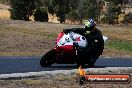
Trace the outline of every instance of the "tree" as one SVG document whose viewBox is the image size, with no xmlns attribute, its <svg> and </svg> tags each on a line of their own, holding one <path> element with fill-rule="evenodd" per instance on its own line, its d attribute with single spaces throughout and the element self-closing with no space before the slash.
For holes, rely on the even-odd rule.
<svg viewBox="0 0 132 88">
<path fill-rule="evenodd" d="M 74 9 L 72 10 L 77 10 L 79 3 L 80 5 L 79 1 L 81 0 L 69 0 L 69 4 L 70 8 Z"/>
<path fill-rule="evenodd" d="M 48 12 L 53 15 L 54 15 L 55 12 L 54 11 L 53 5 L 51 4 L 49 4 L 48 7 Z"/>
<path fill-rule="evenodd" d="M 42 8 L 37 8 L 34 14 L 34 19 L 35 21 L 48 22 L 48 15 L 47 10 L 48 9 L 44 8 L 40 7 Z"/>
<path fill-rule="evenodd" d="M 57 17 L 59 18 L 57 19 L 61 22 L 59 23 L 65 23 L 67 13 L 68 14 L 70 10 L 69 4 L 69 0 L 52 0 L 53 4 L 54 12 L 55 12 Z"/>
<path fill-rule="evenodd" d="M 9 4 L 9 0 L 0 0 L 0 3 L 5 4 Z"/>
<path fill-rule="evenodd" d="M 103 0 L 96 0 L 97 6 L 97 21 L 99 22 L 101 19 L 101 15 L 103 15 L 102 12 L 104 4 L 105 6 L 105 1 Z"/>
<path fill-rule="evenodd" d="M 96 0 L 81 0 L 79 1 L 80 5 L 78 7 L 78 18 L 80 21 L 81 23 L 83 19 L 93 18 L 93 19 L 97 20 L 97 5 Z"/>
<path fill-rule="evenodd" d="M 119 16 L 122 12 L 121 9 L 121 5 L 118 5 L 122 3 L 121 2 L 120 0 L 110 0 L 108 5 L 107 12 L 104 16 L 103 19 L 103 21 L 106 21 L 106 23 L 113 24 L 115 24 L 115 22 L 118 23 Z"/>
<path fill-rule="evenodd" d="M 72 7 L 70 11 L 67 15 L 67 19 L 71 21 L 72 22 L 76 21 L 78 17 L 77 18 L 77 14 L 76 10 L 73 10 Z"/>
<path fill-rule="evenodd" d="M 129 13 L 125 15 L 123 22 L 124 24 L 128 26 L 128 23 L 132 21 L 132 13 L 130 11 Z"/>
<path fill-rule="evenodd" d="M 11 19 L 20 20 L 24 20 L 29 21 L 29 18 L 32 14 L 33 16 L 34 11 L 36 8 L 36 7 L 41 5 L 41 2 L 38 0 L 10 0 L 11 7 L 10 11 L 11 15 Z"/>
</svg>

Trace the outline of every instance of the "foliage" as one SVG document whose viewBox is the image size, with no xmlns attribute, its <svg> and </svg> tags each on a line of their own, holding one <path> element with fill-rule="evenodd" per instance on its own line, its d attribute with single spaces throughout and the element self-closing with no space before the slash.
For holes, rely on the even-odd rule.
<svg viewBox="0 0 132 88">
<path fill-rule="evenodd" d="M 48 5 L 48 10 L 49 14 L 50 14 L 54 15 L 55 11 L 54 13 L 53 5 L 51 4 Z"/>
<path fill-rule="evenodd" d="M 9 4 L 9 0 L 0 0 L 0 3 L 5 4 Z"/>
<path fill-rule="evenodd" d="M 107 12 L 102 19 L 103 19 L 103 21 L 107 22 L 105 23 L 113 24 L 118 23 L 119 15 L 123 12 L 121 10 L 121 6 L 117 5 L 117 3 L 115 2 L 110 1 L 109 5 L 108 6 Z M 117 0 L 115 0 L 115 1 L 116 1 Z"/>
<path fill-rule="evenodd" d="M 122 2 L 124 1 L 128 1 L 126 0 L 105 0 L 105 1 L 116 4 L 116 5 L 124 3 Z"/>
<path fill-rule="evenodd" d="M 48 22 L 48 14 L 46 8 L 37 8 L 34 14 L 34 19 L 35 21 Z"/>
<path fill-rule="evenodd" d="M 124 18 L 123 23 L 126 25 L 128 25 L 129 22 L 132 21 L 132 13 L 131 12 L 127 14 L 126 14 Z"/>
<path fill-rule="evenodd" d="M 73 10 L 71 7 L 71 9 L 67 16 L 67 19 L 73 22 L 77 20 L 78 17 L 77 14 L 76 10 Z"/>
<path fill-rule="evenodd" d="M 77 10 L 78 14 L 78 21 L 79 19 L 81 23 L 83 19 L 85 19 L 92 18 L 96 20 L 97 18 L 97 13 L 98 9 L 97 11 L 97 5 L 96 0 L 81 0 L 83 1 L 80 0 L 79 3 L 80 3 Z"/>
<path fill-rule="evenodd" d="M 10 0 L 11 7 L 10 11 L 11 15 L 11 19 L 18 20 L 24 20 L 28 21 L 30 16 L 33 15 L 34 11 L 37 6 L 40 6 L 41 1 L 40 3 L 39 0 Z"/>
<path fill-rule="evenodd" d="M 10 0 L 12 9 L 10 9 L 11 14 L 11 18 L 13 19 L 24 20 L 29 20 L 29 17 L 34 14 L 35 18 L 35 20 L 40 21 L 44 20 L 44 19 L 48 19 L 47 15 L 46 14 L 48 13 L 53 15 L 55 14 L 60 22 L 61 23 L 65 23 L 66 19 L 73 21 L 78 20 L 82 23 L 83 20 L 90 18 L 92 18 L 97 21 L 104 20 L 102 21 L 106 23 L 113 24 L 118 23 L 119 15 L 123 12 L 121 12 L 123 4 L 124 3 L 128 2 L 128 0 L 127 1 L 121 0 Z M 107 1 L 109 3 L 107 8 L 107 12 L 103 13 L 101 12 L 104 5 L 105 5 L 105 1 Z M 41 11 L 43 10 L 40 8 L 45 8 L 45 11 Z M 44 13 L 45 15 L 47 17 L 44 17 Z M 41 13 L 41 17 L 40 15 Z M 45 20 L 46 21 L 48 20 Z"/>
<path fill-rule="evenodd" d="M 56 14 L 56 16 L 57 16 L 59 21 L 61 22 L 59 23 L 64 23 L 66 19 L 66 14 L 68 14 L 70 10 L 69 4 L 69 0 L 55 0 L 54 3 L 54 10 Z"/>
</svg>

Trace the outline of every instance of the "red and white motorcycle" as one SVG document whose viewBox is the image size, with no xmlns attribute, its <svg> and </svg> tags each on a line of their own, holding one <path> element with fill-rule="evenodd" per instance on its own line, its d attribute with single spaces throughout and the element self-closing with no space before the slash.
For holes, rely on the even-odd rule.
<svg viewBox="0 0 132 88">
<path fill-rule="evenodd" d="M 46 67 L 50 66 L 55 63 L 60 64 L 75 64 L 79 65 L 77 58 L 78 54 L 78 50 L 76 46 L 74 46 L 74 43 L 77 43 L 79 47 L 86 48 L 84 47 L 88 46 L 88 42 L 87 42 L 85 37 L 79 34 L 72 32 L 71 32 L 67 34 L 63 33 L 65 32 L 60 32 L 57 37 L 56 42 L 56 44 L 54 48 L 46 53 L 47 54 L 43 55 L 40 61 L 40 65 L 43 67 Z M 105 42 L 108 38 L 104 36 L 103 37 L 103 38 Z M 84 64 L 88 64 L 87 62 Z"/>
</svg>

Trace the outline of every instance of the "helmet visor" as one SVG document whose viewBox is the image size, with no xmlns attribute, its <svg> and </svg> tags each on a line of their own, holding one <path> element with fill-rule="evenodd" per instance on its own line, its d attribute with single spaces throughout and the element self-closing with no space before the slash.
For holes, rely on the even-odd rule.
<svg viewBox="0 0 132 88">
<path fill-rule="evenodd" d="M 91 27 L 91 23 L 88 21 L 85 22 L 85 27 Z"/>
</svg>

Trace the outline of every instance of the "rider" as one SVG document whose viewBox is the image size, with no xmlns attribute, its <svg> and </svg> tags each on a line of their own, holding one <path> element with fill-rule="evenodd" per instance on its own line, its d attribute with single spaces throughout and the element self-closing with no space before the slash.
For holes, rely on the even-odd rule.
<svg viewBox="0 0 132 88">
<path fill-rule="evenodd" d="M 86 61 L 88 57 L 89 58 L 88 60 L 88 64 L 91 68 L 91 65 L 93 68 L 94 64 L 99 57 L 102 53 L 104 48 L 104 42 L 102 34 L 100 30 L 96 28 L 96 24 L 93 19 L 89 19 L 85 21 L 85 27 L 83 28 L 78 28 L 64 29 L 63 32 L 67 34 L 68 33 L 72 31 L 74 32 L 82 35 L 87 39 L 88 45 L 89 46 L 85 47 L 87 48 L 82 51 L 84 53 L 79 52 L 81 53 L 81 57 L 84 57 L 84 55 L 86 59 L 85 59 Z"/>
</svg>

